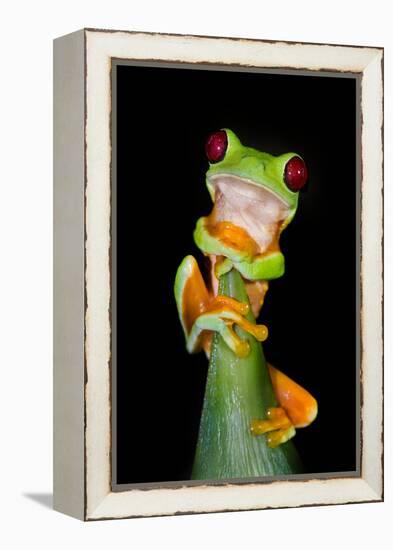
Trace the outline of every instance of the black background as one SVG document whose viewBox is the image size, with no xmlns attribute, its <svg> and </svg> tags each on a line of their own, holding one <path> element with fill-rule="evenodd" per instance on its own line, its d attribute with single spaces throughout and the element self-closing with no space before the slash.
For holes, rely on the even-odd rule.
<svg viewBox="0 0 393 550">
<path fill-rule="evenodd" d="M 259 319 L 269 327 L 269 337 L 263 348 L 268 360 L 309 390 L 319 401 L 319 416 L 311 426 L 298 431 L 294 441 L 308 473 L 350 471 L 356 468 L 356 82 L 352 77 L 303 76 L 187 69 L 117 66 L 117 157 L 117 297 L 117 480 L 118 484 L 189 479 L 197 437 L 208 362 L 203 354 L 187 355 L 173 295 L 173 283 L 177 267 L 185 255 L 192 253 L 203 262 L 191 236 L 197 219 L 211 211 L 211 201 L 203 181 L 208 166 L 204 153 L 204 144 L 208 133 L 224 127 L 232 128 L 244 144 L 274 154 L 295 151 L 306 160 L 310 175 L 307 191 L 301 193 L 298 210 L 294 220 L 282 234 L 281 245 L 286 261 L 286 274 L 272 283 Z"/>
</svg>

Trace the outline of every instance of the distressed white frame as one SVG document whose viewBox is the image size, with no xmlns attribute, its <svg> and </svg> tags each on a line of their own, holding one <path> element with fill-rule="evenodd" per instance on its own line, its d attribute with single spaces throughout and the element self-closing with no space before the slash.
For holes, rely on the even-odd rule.
<svg viewBox="0 0 393 550">
<path fill-rule="evenodd" d="M 77 320 L 84 330 L 83 351 L 79 332 L 75 344 L 80 352 L 69 367 L 72 339 L 65 343 L 58 338 L 55 366 L 55 432 L 62 441 L 55 443 L 55 508 L 85 520 L 231 510 L 242 510 L 383 500 L 383 363 L 382 310 L 383 288 L 382 261 L 383 211 L 383 49 L 377 48 L 260 41 L 256 40 L 169 35 L 86 29 L 55 41 L 55 107 L 60 111 L 55 119 L 55 135 L 72 125 L 56 97 L 56 75 L 61 73 L 60 62 L 70 70 L 77 65 L 85 97 L 83 112 L 84 162 L 83 174 L 73 133 L 79 137 L 81 120 L 75 120 L 68 141 L 57 156 L 68 154 L 70 160 L 77 158 L 75 173 L 65 174 L 56 168 L 56 140 L 55 145 L 55 197 L 57 187 L 59 199 L 54 211 L 62 207 L 62 190 L 66 184 L 81 200 L 81 189 L 85 195 L 83 233 L 75 237 L 75 244 L 84 246 L 83 274 L 86 294 L 74 296 L 77 303 L 73 315 L 80 315 L 79 299 L 83 299 L 85 318 Z M 361 362 L 361 473 L 359 477 L 246 483 L 218 486 L 192 485 L 174 489 L 169 487 L 111 492 L 110 340 L 110 184 L 111 146 L 110 123 L 111 97 L 111 62 L 113 58 L 122 59 L 231 65 L 250 67 L 334 71 L 361 73 L 361 161 L 361 327 L 362 339 Z M 58 236 L 54 246 L 70 248 L 70 239 L 60 229 L 70 221 L 57 216 Z M 60 319 L 64 312 L 64 304 L 59 303 L 55 319 L 55 332 L 68 329 Z M 70 82 L 58 86 L 58 95 L 77 93 L 78 83 L 69 91 Z M 65 281 L 58 283 L 57 293 L 70 288 Z M 74 192 L 69 181 L 76 173 L 77 180 Z M 82 266 L 79 262 L 76 275 L 81 275 Z M 78 406 L 76 414 L 71 405 L 76 402 Z M 75 424 L 70 428 L 70 413 Z M 66 397 L 59 389 L 68 389 Z M 70 444 L 75 452 L 66 451 Z"/>
</svg>

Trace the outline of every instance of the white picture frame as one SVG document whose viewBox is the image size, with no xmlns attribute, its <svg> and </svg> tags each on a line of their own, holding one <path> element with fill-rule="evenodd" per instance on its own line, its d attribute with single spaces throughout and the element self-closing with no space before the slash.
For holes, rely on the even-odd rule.
<svg viewBox="0 0 393 550">
<path fill-rule="evenodd" d="M 89 520 L 317 505 L 381 501 L 383 496 L 383 254 L 383 48 L 278 42 L 256 40 L 84 29 L 54 40 L 54 215 L 55 219 L 54 242 L 54 509 L 83 520 Z M 208 64 L 289 71 L 358 73 L 361 89 L 360 103 L 361 209 L 360 232 L 361 245 L 360 294 L 361 369 L 360 374 L 360 470 L 357 476 L 215 484 L 183 482 L 179 487 L 162 486 L 113 491 L 111 481 L 111 284 L 110 261 L 111 231 L 111 65 L 114 59 L 153 63 Z"/>
</svg>

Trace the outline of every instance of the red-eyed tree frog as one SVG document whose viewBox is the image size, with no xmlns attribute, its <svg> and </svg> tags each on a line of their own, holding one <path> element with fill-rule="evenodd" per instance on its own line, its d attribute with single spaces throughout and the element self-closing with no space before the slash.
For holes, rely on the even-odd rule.
<svg viewBox="0 0 393 550">
<path fill-rule="evenodd" d="M 211 215 L 199 218 L 194 234 L 196 246 L 210 259 L 210 281 L 206 285 L 194 256 L 187 256 L 178 268 L 175 281 L 175 296 L 179 315 L 186 339 L 187 350 L 192 353 L 204 350 L 209 355 L 213 332 L 218 332 L 231 350 L 239 357 L 245 357 L 249 352 L 249 343 L 241 338 L 233 328 L 238 326 L 261 342 L 268 338 L 267 326 L 252 323 L 245 318 L 250 306 L 255 317 L 259 315 L 270 280 L 280 277 L 284 274 L 284 258 L 279 245 L 279 236 L 293 218 L 297 210 L 299 190 L 305 185 L 307 178 L 307 168 L 302 158 L 293 152 L 275 156 L 243 145 L 233 131 L 223 128 L 209 137 L 206 143 L 206 153 L 209 163 L 209 168 L 206 174 L 206 185 L 214 204 Z M 317 416 L 317 403 L 310 393 L 274 367 L 269 364 L 269 371 L 278 406 L 270 408 L 265 419 L 251 418 L 249 428 L 254 436 L 266 434 L 268 446 L 275 447 L 289 440 L 295 433 L 295 429 L 309 425 Z M 218 295 L 218 279 L 233 268 L 239 272 L 244 280 L 250 304 L 240 302 L 231 297 Z"/>
</svg>

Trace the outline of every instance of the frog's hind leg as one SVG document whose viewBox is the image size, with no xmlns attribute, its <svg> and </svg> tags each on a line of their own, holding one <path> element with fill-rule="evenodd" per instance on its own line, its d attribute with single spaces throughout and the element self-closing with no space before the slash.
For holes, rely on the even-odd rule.
<svg viewBox="0 0 393 550">
<path fill-rule="evenodd" d="M 274 391 L 280 405 L 285 411 L 295 428 L 299 428 L 306 427 L 314 421 L 318 412 L 318 408 L 317 401 L 309 392 L 286 375 L 271 365 L 268 365 Z"/>
<path fill-rule="evenodd" d="M 267 434 L 268 444 L 271 447 L 275 447 L 287 441 L 295 435 L 296 429 L 307 426 L 316 418 L 318 410 L 317 402 L 310 393 L 273 366 L 268 365 L 273 387 L 279 406 L 267 409 L 267 419 L 262 420 L 258 419 L 253 419 L 251 423 L 251 431 L 253 435 Z"/>
<path fill-rule="evenodd" d="M 226 296 L 212 296 L 207 289 L 197 263 L 193 256 L 187 256 L 180 265 L 175 279 L 175 294 L 178 311 L 186 338 L 188 351 L 192 353 L 203 348 L 208 352 L 212 333 L 218 331 L 228 346 L 239 356 L 246 356 L 249 351 L 249 345 L 247 341 L 241 339 L 232 328 L 236 324 L 262 342 L 267 336 L 267 328 L 262 325 L 256 325 L 250 322 L 243 316 L 249 312 L 249 305 Z"/>
</svg>

